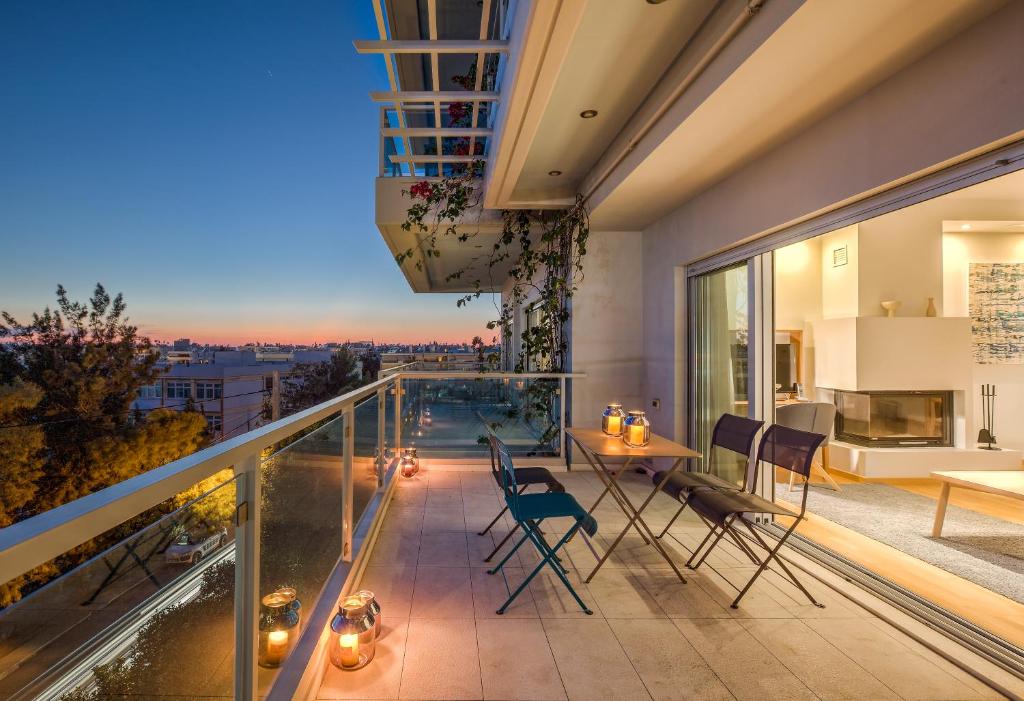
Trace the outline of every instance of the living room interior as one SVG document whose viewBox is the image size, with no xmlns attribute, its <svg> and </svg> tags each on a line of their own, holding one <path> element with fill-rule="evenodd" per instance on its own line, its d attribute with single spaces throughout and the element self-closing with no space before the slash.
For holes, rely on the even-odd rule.
<svg viewBox="0 0 1024 701">
<path fill-rule="evenodd" d="M 1024 419 L 1024 173 L 1019 171 L 774 250 L 774 303 L 776 422 L 808 423 L 814 415 L 833 429 L 812 476 L 807 518 L 798 533 L 1017 646 L 1024 645 L 1024 517 L 1021 492 Z M 799 491 L 787 476 L 775 484 L 776 500 L 798 499 Z"/>
</svg>

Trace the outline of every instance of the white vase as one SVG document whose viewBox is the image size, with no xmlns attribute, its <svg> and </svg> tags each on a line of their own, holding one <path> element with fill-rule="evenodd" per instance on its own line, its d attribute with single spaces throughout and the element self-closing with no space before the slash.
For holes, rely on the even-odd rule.
<svg viewBox="0 0 1024 701">
<path fill-rule="evenodd" d="M 937 317 L 937 309 L 936 309 L 934 297 L 928 297 L 928 304 L 926 310 L 926 317 Z"/>
<path fill-rule="evenodd" d="M 887 313 L 887 318 L 895 318 L 896 312 L 901 306 L 901 302 L 897 300 L 889 300 L 880 302 L 882 307 Z"/>
</svg>

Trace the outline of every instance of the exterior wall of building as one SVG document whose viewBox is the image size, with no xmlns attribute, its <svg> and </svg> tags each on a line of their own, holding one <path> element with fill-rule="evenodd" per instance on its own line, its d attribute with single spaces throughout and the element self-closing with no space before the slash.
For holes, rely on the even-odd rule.
<svg viewBox="0 0 1024 701">
<path fill-rule="evenodd" d="M 572 398 L 572 422 L 578 425 L 594 425 L 600 422 L 600 415 L 609 401 L 620 401 L 625 409 L 646 408 L 641 391 L 644 367 L 642 257 L 642 235 L 638 232 L 592 232 L 584 261 L 584 278 L 572 302 L 572 371 L 586 373 L 586 379 L 574 383 Z"/>
<path fill-rule="evenodd" d="M 685 285 L 683 265 L 831 209 L 1024 136 L 1024 83 L 1019 74 L 1024 61 L 1024 3 L 1012 2 L 913 64 L 839 108 L 781 146 L 746 165 L 643 231 L 644 401 L 672 396 L 651 419 L 656 432 L 683 437 L 685 396 Z"/>
</svg>

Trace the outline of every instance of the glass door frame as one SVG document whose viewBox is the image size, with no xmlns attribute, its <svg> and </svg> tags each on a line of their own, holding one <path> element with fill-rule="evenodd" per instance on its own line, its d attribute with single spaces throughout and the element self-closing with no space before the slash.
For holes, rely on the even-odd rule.
<svg viewBox="0 0 1024 701">
<path fill-rule="evenodd" d="M 697 379 L 698 317 L 699 287 L 702 277 L 742 265 L 747 267 L 747 294 L 748 360 L 747 375 L 748 417 L 771 423 L 774 419 L 774 262 L 774 253 L 770 250 L 739 261 L 734 260 L 720 265 L 692 265 L 686 267 L 687 331 L 686 335 L 687 443 L 696 449 L 706 453 L 708 446 L 694 444 L 699 437 L 697 404 L 698 392 Z M 757 492 L 769 500 L 774 497 L 774 481 L 771 474 L 760 474 Z"/>
</svg>

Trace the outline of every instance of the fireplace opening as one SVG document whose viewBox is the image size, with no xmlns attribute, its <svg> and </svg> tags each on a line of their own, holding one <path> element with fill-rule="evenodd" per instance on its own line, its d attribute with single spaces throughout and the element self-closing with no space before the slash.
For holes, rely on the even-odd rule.
<svg viewBox="0 0 1024 701">
<path fill-rule="evenodd" d="M 953 404 L 953 391 L 855 391 L 835 390 L 836 418 L 836 439 L 858 445 L 888 447 L 952 446 Z"/>
</svg>

